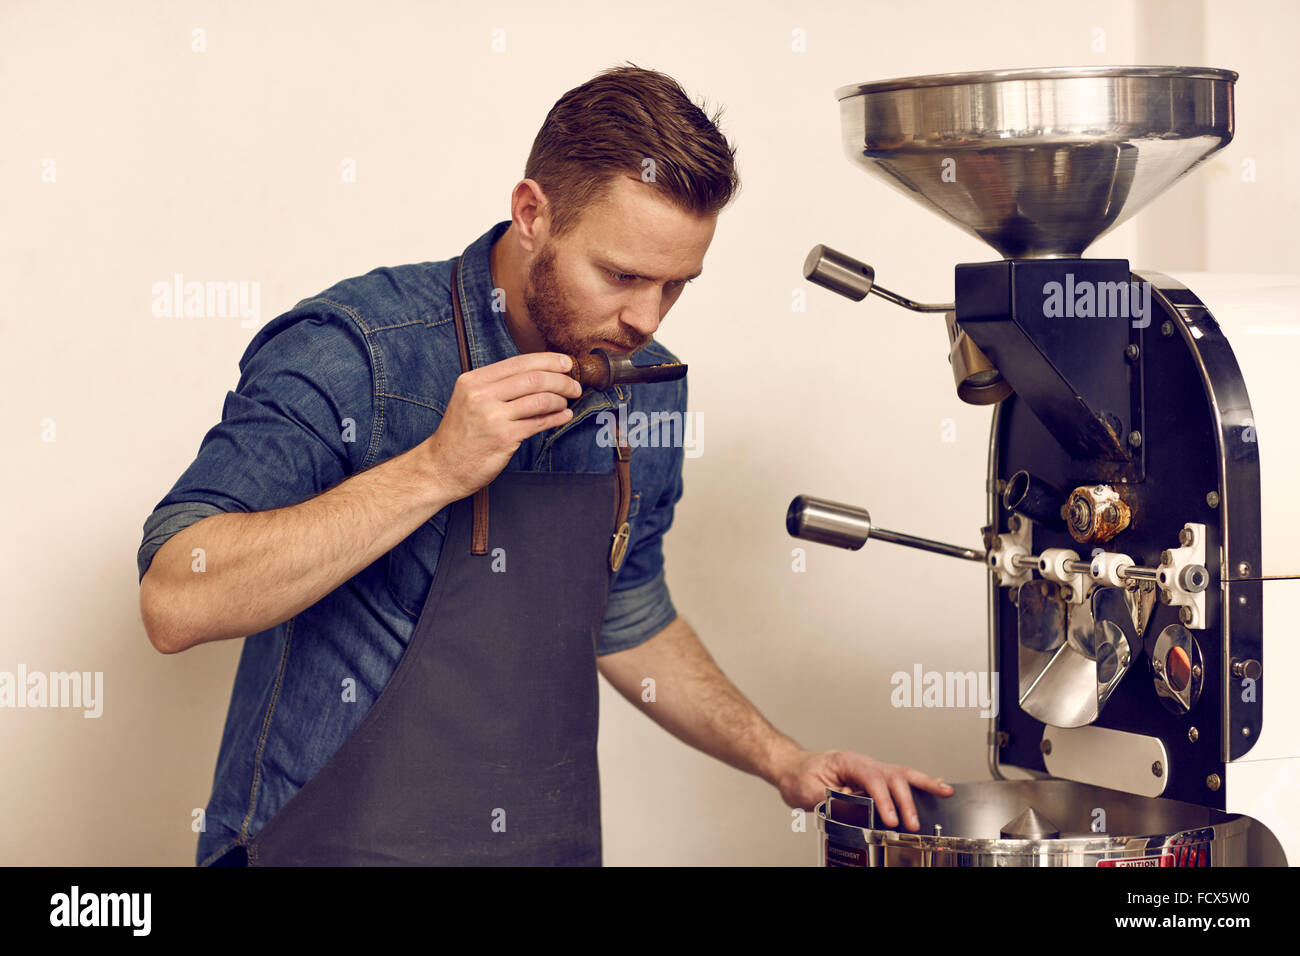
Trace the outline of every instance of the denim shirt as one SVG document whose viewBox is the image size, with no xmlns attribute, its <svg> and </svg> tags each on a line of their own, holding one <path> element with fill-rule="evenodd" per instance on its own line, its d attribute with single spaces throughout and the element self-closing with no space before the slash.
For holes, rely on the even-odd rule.
<svg viewBox="0 0 1300 956">
<path fill-rule="evenodd" d="M 386 267 L 342 281 L 263 326 L 240 359 L 241 381 L 226 397 L 221 422 L 206 433 L 196 458 L 146 520 L 137 567 L 142 580 L 156 551 L 169 537 L 202 518 L 222 512 L 258 512 L 294 505 L 423 442 L 438 426 L 460 371 L 450 287 L 452 260 Z M 300 614 L 243 642 L 196 861 L 208 864 L 235 844 L 245 844 L 318 771 L 356 727 L 383 690 L 411 637 L 433 577 L 450 513 L 448 505 L 387 553 Z M 597 654 L 635 648 L 677 617 L 665 582 L 661 542 L 681 494 L 686 386 L 683 380 L 584 391 L 569 422 L 523 441 L 506 469 L 611 473 L 610 421 L 621 414 L 629 424 L 659 422 L 659 431 L 647 436 L 630 427 L 632 495 L 628 518 L 632 533 L 625 561 L 614 578 Z M 461 259 L 468 345 L 476 368 L 520 354 L 493 302 L 490 248 L 510 225 L 504 220 L 475 241 Z M 677 360 L 654 339 L 633 356 L 636 365 Z"/>
</svg>

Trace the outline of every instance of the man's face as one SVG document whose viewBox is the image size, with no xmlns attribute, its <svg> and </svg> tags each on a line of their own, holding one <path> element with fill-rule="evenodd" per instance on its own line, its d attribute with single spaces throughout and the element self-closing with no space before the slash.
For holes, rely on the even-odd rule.
<svg viewBox="0 0 1300 956">
<path fill-rule="evenodd" d="M 660 323 L 680 294 L 687 280 L 702 271 L 702 259 L 713 237 L 717 216 L 698 217 L 682 211 L 656 193 L 656 186 L 620 176 L 612 183 L 604 202 L 585 210 L 574 230 L 559 238 L 548 235 L 530 262 L 523 295 L 529 318 L 550 350 L 581 357 L 597 347 L 634 351 L 648 344 Z"/>
</svg>

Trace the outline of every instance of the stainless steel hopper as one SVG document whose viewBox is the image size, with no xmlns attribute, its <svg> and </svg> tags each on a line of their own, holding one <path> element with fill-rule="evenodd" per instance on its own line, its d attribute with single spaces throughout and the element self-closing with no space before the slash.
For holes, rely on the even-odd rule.
<svg viewBox="0 0 1300 956">
<path fill-rule="evenodd" d="M 1068 67 L 934 75 L 852 85 L 838 88 L 844 149 L 851 161 L 990 244 L 1004 258 L 1079 257 L 1094 240 L 1128 218 L 1233 138 L 1233 86 L 1238 73 L 1220 69 L 1155 66 L 1123 67 Z"/>
</svg>

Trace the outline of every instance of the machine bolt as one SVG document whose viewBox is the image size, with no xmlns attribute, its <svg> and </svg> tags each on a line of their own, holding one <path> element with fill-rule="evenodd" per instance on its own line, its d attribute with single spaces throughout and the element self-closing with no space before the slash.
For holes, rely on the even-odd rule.
<svg viewBox="0 0 1300 956">
<path fill-rule="evenodd" d="M 1124 353 L 1126 358 L 1130 361 L 1134 361 L 1138 358 L 1140 353 L 1138 345 L 1134 344 L 1130 344 L 1125 347 Z"/>
<path fill-rule="evenodd" d="M 1245 660 L 1237 660 L 1232 663 L 1232 672 L 1235 677 L 1253 680 L 1258 680 L 1262 673 L 1262 667 L 1259 661 L 1255 659 L 1247 659 Z"/>
<path fill-rule="evenodd" d="M 1189 742 L 1196 743 L 1199 737 L 1199 731 L 1194 725 L 1188 729 L 1188 736 Z"/>
<path fill-rule="evenodd" d="M 1239 605 L 1246 605 L 1248 602 L 1246 595 L 1242 594 L 1243 595 L 1239 595 L 1237 600 Z"/>
<path fill-rule="evenodd" d="M 1045 755 L 1049 755 L 1052 751 L 1052 744 L 1050 739 L 1045 738 L 1040 741 L 1040 751 Z"/>
<path fill-rule="evenodd" d="M 1246 726 L 1242 728 L 1242 735 L 1248 737 L 1251 735 L 1250 727 Z"/>
<path fill-rule="evenodd" d="M 1151 770 L 1154 776 L 1159 777 L 1163 776 L 1163 767 L 1161 761 L 1155 761 L 1152 765 Z"/>
<path fill-rule="evenodd" d="M 1136 448 L 1140 446 L 1142 442 L 1142 436 L 1140 432 L 1135 430 L 1129 433 L 1128 438 L 1128 442 L 1132 447 Z"/>
<path fill-rule="evenodd" d="M 1163 674 L 1163 665 L 1161 661 L 1157 660 L 1153 662 L 1153 668 L 1156 674 L 1159 675 Z"/>
<path fill-rule="evenodd" d="M 1212 508 L 1217 508 L 1220 502 L 1220 497 L 1217 491 L 1210 491 L 1206 497 L 1207 505 Z"/>
<path fill-rule="evenodd" d="M 1179 616 L 1181 623 L 1185 625 L 1191 625 L 1194 615 L 1193 609 L 1189 606 L 1182 606 L 1180 609 Z"/>
<path fill-rule="evenodd" d="M 934 831 L 934 836 L 938 837 L 942 837 L 942 825 L 937 823 L 933 825 Z"/>
<path fill-rule="evenodd" d="M 1197 664 L 1192 667 L 1191 672 L 1192 677 L 1194 680 L 1198 680 L 1202 677 L 1203 671 L 1201 665 Z"/>
<path fill-rule="evenodd" d="M 1219 791 L 1221 784 L 1221 780 L 1218 774 L 1211 773 L 1206 779 L 1206 786 L 1212 791 Z"/>
<path fill-rule="evenodd" d="M 1192 530 L 1188 528 L 1183 528 L 1179 533 L 1179 541 L 1181 546 L 1188 547 L 1192 545 L 1194 536 Z"/>
<path fill-rule="evenodd" d="M 1249 563 L 1242 561 L 1237 566 L 1237 571 L 1240 576 L 1249 576 L 1251 572 L 1251 567 Z"/>
<path fill-rule="evenodd" d="M 1168 565 L 1172 563 L 1172 553 L 1168 550 L 1162 551 L 1160 560 L 1162 565 Z"/>
<path fill-rule="evenodd" d="M 1161 327 L 1161 334 L 1165 337 L 1169 337 L 1173 335 L 1174 328 L 1171 321 L 1165 321 Z"/>
</svg>

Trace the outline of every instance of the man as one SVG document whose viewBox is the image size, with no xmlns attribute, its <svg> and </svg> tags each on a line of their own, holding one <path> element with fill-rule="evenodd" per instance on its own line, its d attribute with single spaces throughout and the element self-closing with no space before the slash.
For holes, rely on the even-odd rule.
<svg viewBox="0 0 1300 956">
<path fill-rule="evenodd" d="M 632 67 L 611 69 L 561 97 L 548 116 L 511 198 L 511 220 L 495 225 L 454 260 L 374 270 L 305 300 L 258 332 L 241 360 L 241 380 L 193 463 L 147 520 L 139 556 L 142 616 L 152 644 L 165 653 L 246 634 L 197 855 L 199 864 L 601 863 L 596 741 L 598 672 L 638 706 L 646 676 L 656 681 L 656 701 L 644 711 L 682 740 L 777 787 L 789 806 L 811 809 L 828 786 L 869 791 L 885 824 L 918 829 L 909 784 L 947 796 L 952 788 L 915 770 L 844 751 L 810 752 L 775 730 L 726 679 L 668 598 L 661 544 L 682 491 L 682 445 L 639 449 L 621 432 L 606 442 L 616 402 L 633 412 L 685 413 L 685 380 L 583 389 L 568 372 L 596 346 L 632 352 L 646 365 L 677 361 L 652 335 L 689 281 L 700 274 L 718 214 L 738 189 L 733 149 L 670 77 Z"/>
</svg>

